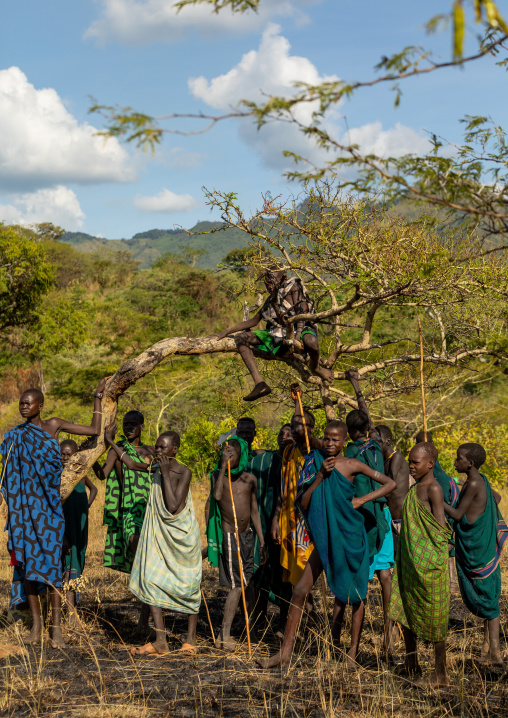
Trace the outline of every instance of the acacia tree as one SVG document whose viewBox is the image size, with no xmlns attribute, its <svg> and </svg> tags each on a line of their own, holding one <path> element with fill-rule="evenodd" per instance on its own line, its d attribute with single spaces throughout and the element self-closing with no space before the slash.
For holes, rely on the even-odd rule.
<svg viewBox="0 0 508 718">
<path fill-rule="evenodd" d="M 496 255 L 479 257 L 468 231 L 460 230 L 444 235 L 435 233 L 433 221 L 408 222 L 369 203 L 343 197 L 334 183 L 322 183 L 308 187 L 303 195 L 284 205 L 269 198 L 254 216 L 246 218 L 234 195 L 215 191 L 208 193 L 208 201 L 220 209 L 225 225 L 243 231 L 250 249 L 238 262 L 254 271 L 245 273 L 245 292 L 253 294 L 257 271 L 274 264 L 305 281 L 315 301 L 315 314 L 301 314 L 286 320 L 289 352 L 272 363 L 284 367 L 279 386 L 297 378 L 306 385 L 310 400 L 324 407 L 329 419 L 357 405 L 345 383 L 348 368 L 357 368 L 362 379 L 368 380 L 367 400 L 413 392 L 420 354 L 415 342 L 415 318 L 418 313 L 426 325 L 424 362 L 433 368 L 458 369 L 462 375 L 484 356 L 505 360 L 506 312 L 498 300 L 499 292 L 508 291 L 508 264 Z M 168 356 L 237 351 L 232 337 L 220 340 L 213 336 L 196 338 L 182 337 L 165 339 L 123 364 L 107 385 L 103 408 L 105 425 L 113 419 L 119 395 Z M 334 379 L 330 384 L 312 372 L 292 329 L 297 321 L 312 318 L 319 323 L 323 365 L 334 371 Z M 102 438 L 90 440 L 65 472 L 61 483 L 64 495 L 103 451 Z M 439 382 L 456 381 L 440 375 Z M 257 351 L 257 356 L 266 359 L 266 354 Z M 436 381 L 435 372 L 429 379 Z"/>
</svg>

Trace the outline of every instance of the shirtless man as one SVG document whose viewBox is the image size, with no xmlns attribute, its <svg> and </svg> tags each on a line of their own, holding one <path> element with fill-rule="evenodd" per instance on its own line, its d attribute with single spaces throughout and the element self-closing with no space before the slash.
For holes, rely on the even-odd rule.
<svg viewBox="0 0 508 718">
<path fill-rule="evenodd" d="M 254 389 L 243 400 L 253 401 L 271 393 L 271 389 L 263 379 L 255 361 L 252 347 L 273 357 L 277 354 L 281 355 L 289 348 L 284 345 L 287 335 L 285 321 L 291 317 L 301 314 L 313 313 L 313 305 L 301 280 L 295 277 L 288 279 L 285 271 L 272 268 L 265 271 L 264 280 L 269 295 L 260 310 L 251 318 L 217 335 L 218 340 L 233 334 L 239 352 L 255 383 Z M 316 324 L 309 320 L 301 320 L 294 325 L 295 340 L 300 341 L 309 358 L 309 369 L 328 381 L 333 380 L 333 371 L 320 366 L 320 350 Z M 253 330 L 263 319 L 267 322 L 265 330 Z"/>
<path fill-rule="evenodd" d="M 256 425 L 255 420 L 249 417 L 243 417 L 237 422 L 236 435 L 237 436 L 243 439 L 247 442 L 249 450 L 249 461 L 251 461 L 254 456 L 264 453 L 265 449 L 252 449 L 252 445 L 256 435 Z"/>
<path fill-rule="evenodd" d="M 25 422 L 6 434 L 1 448 L 4 464 L 4 483 L 3 490 L 8 509 L 9 548 L 18 583 L 23 581 L 33 621 L 33 626 L 26 642 L 33 644 L 40 643 L 42 634 L 42 621 L 38 594 L 42 584 L 49 585 L 52 609 L 51 642 L 53 647 L 60 648 L 65 646 L 60 626 L 62 574 L 61 558 L 65 524 L 59 491 L 62 468 L 60 448 L 56 440 L 61 431 L 80 436 L 99 436 L 101 432 L 102 398 L 107 379 L 105 378 L 99 384 L 94 394 L 94 408 L 92 421 L 89 426 L 74 424 L 57 417 L 42 420 L 41 413 L 44 407 L 44 394 L 38 389 L 27 389 L 19 398 L 19 411 Z M 10 601 L 13 605 L 22 599 L 19 593 Z"/>
<path fill-rule="evenodd" d="M 230 462 L 232 490 L 238 528 L 244 586 L 247 587 L 252 577 L 254 565 L 254 534 L 250 526 L 251 520 L 260 543 L 261 565 L 266 562 L 266 550 L 256 498 L 257 481 L 254 475 L 245 471 L 248 457 L 247 443 L 241 439 L 231 439 L 222 451 L 220 469 L 212 474 L 213 490 L 213 497 L 221 514 L 223 535 L 219 569 L 220 585 L 231 589 L 226 600 L 223 621 L 217 645 L 227 650 L 234 650 L 235 642 L 230 633 L 231 627 L 241 596 L 240 571 L 235 531 L 235 524 L 228 482 L 228 462 Z M 253 608 L 253 595 L 250 599 L 249 613 Z M 213 512 L 212 502 L 210 502 L 210 512 Z"/>
<path fill-rule="evenodd" d="M 379 442 L 382 450 L 385 467 L 385 474 L 395 481 L 397 487 L 387 497 L 388 505 L 391 516 L 391 530 L 393 535 L 394 549 L 396 555 L 401 526 L 402 509 L 404 500 L 409 490 L 410 478 L 409 467 L 402 453 L 393 449 L 393 436 L 391 431 L 388 426 L 380 425 L 375 428 L 379 435 Z"/>
</svg>

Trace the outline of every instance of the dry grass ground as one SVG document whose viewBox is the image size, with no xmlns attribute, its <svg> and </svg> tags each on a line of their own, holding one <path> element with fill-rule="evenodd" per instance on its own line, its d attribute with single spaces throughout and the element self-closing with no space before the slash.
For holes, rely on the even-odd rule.
<svg viewBox="0 0 508 718">
<path fill-rule="evenodd" d="M 80 597 L 81 628 L 77 630 L 64 629 L 69 648 L 60 652 L 47 647 L 29 648 L 25 654 L 1 658 L 0 714 L 4 716 L 58 716 L 120 718 L 222 716 L 300 718 L 377 716 L 420 716 L 506 716 L 508 712 L 508 687 L 505 673 L 486 669 L 476 662 L 481 641 L 480 621 L 466 612 L 458 596 L 453 596 L 448 643 L 451 687 L 443 691 L 419 687 L 390 673 L 379 660 L 382 621 L 379 588 L 374 581 L 369 596 L 359 669 L 355 674 L 345 673 L 341 655 L 328 655 L 325 625 L 305 623 L 290 670 L 262 671 L 249 659 L 239 619 L 237 634 L 241 642 L 236 653 L 230 656 L 214 649 L 205 611 L 202 605 L 198 622 L 199 656 L 186 658 L 178 653 L 187 620 L 168 613 L 167 626 L 172 653 L 162 658 L 133 659 L 128 650 L 133 644 L 139 603 L 128 593 L 127 577 L 101 567 L 104 532 L 102 525 L 102 486 L 90 517 L 90 541 L 85 578 Z M 220 624 L 224 593 L 219 587 L 216 572 L 204 563 L 204 587 L 216 631 Z M 0 608 L 6 616 L 10 578 L 7 554 L 3 551 L 0 569 Z M 0 629 L 0 645 L 21 645 L 26 629 L 17 625 Z M 278 640 L 269 627 L 253 653 L 257 657 L 278 649 Z M 198 516 L 202 518 L 207 486 L 195 483 L 192 494 Z M 432 647 L 421 645 L 424 669 L 428 674 L 432 661 Z M 502 617 L 508 616 L 508 599 L 502 595 Z M 505 621 L 502 621 L 502 648 L 506 650 Z M 275 622 L 277 613 L 271 608 L 270 618 Z M 403 645 L 399 642 L 398 651 L 402 658 Z"/>
</svg>

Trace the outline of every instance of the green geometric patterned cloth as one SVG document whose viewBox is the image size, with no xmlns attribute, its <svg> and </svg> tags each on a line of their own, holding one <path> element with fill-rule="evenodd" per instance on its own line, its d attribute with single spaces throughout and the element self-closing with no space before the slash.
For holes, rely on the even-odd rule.
<svg viewBox="0 0 508 718">
<path fill-rule="evenodd" d="M 140 534 L 150 491 L 151 479 L 148 463 L 147 472 L 132 470 L 122 463 L 120 477 L 114 468 L 107 478 L 104 508 L 104 523 L 107 527 L 107 532 L 103 563 L 105 567 L 127 573 L 131 572 L 133 557 L 129 547 L 129 540 L 135 534 Z M 123 436 L 118 446 L 135 461 L 141 463 L 147 463 L 129 443 Z"/>
<path fill-rule="evenodd" d="M 415 484 L 409 491 L 403 504 L 401 528 L 389 606 L 389 618 L 408 628 L 417 636 L 435 643 L 445 640 L 448 628 L 450 592 L 448 564 L 448 542 L 451 536 L 451 530 L 448 525 L 444 528 L 418 498 Z"/>
</svg>

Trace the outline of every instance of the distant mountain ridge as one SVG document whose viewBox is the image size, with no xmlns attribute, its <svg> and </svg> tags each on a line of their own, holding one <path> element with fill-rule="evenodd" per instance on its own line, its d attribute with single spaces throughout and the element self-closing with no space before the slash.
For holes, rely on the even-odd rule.
<svg viewBox="0 0 508 718">
<path fill-rule="evenodd" d="M 92 253 L 107 249 L 115 251 L 128 250 L 140 264 L 140 268 L 148 268 L 160 257 L 168 252 L 172 254 L 185 254 L 185 250 L 192 251 L 205 250 L 206 254 L 199 255 L 196 260 L 196 266 L 203 268 L 214 268 L 231 250 L 246 247 L 245 236 L 241 230 L 227 228 L 220 222 L 205 222 L 198 223 L 187 232 L 183 229 L 166 230 L 162 229 L 154 229 L 143 232 L 137 233 L 130 239 L 108 239 L 97 237 L 81 232 L 67 232 L 61 237 L 61 241 L 69 244 L 79 251 Z M 221 230 L 208 234 L 197 234 L 205 232 L 210 232 L 215 229 Z"/>
</svg>

